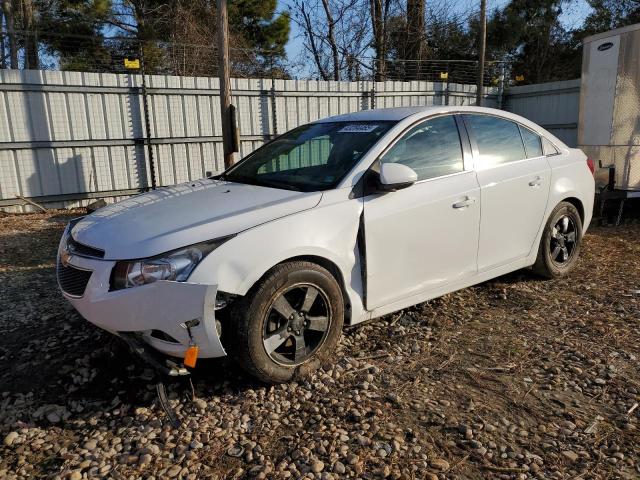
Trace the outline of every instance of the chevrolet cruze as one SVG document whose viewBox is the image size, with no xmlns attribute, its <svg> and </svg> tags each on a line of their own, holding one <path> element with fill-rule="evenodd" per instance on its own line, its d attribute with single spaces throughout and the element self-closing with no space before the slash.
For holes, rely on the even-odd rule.
<svg viewBox="0 0 640 480">
<path fill-rule="evenodd" d="M 247 371 L 266 382 L 283 382 L 307 373 L 331 358 L 345 324 L 356 324 L 525 267 L 549 278 L 568 274 L 577 261 L 583 235 L 590 222 L 594 195 L 593 163 L 579 150 L 570 148 L 552 134 L 524 118 L 503 111 L 474 107 L 418 107 L 371 110 L 328 118 L 298 127 L 272 140 L 218 176 L 152 191 L 103 208 L 68 224 L 58 251 L 57 276 L 62 293 L 88 321 L 125 339 L 158 364 L 173 365 L 171 372 L 194 366 L 197 359 L 233 355 Z"/>
</svg>

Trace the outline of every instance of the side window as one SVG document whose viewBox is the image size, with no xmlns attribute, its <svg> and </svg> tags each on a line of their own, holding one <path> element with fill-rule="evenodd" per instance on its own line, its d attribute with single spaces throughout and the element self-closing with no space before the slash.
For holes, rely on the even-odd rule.
<svg viewBox="0 0 640 480">
<path fill-rule="evenodd" d="M 526 153 L 528 158 L 532 158 L 539 157 L 543 155 L 543 151 L 542 146 L 541 137 L 532 131 L 527 128 L 520 125 L 520 129 L 525 146 Z"/>
<path fill-rule="evenodd" d="M 557 149 L 550 141 L 543 137 L 542 141 L 544 154 L 548 156 L 555 155 L 559 154 L 559 151 Z"/>
<path fill-rule="evenodd" d="M 522 160 L 526 158 L 523 141 L 517 124 L 513 122 L 497 117 L 486 115 L 465 115 L 465 120 L 470 129 L 478 147 L 480 157 L 476 162 L 476 168 L 486 168 L 514 161 Z"/>
<path fill-rule="evenodd" d="M 458 130 L 455 119 L 451 114 L 427 120 L 414 127 L 401 137 L 389 151 L 385 153 L 381 159 L 381 163 L 400 163 L 410 167 L 418 174 L 418 180 L 422 180 L 460 172 L 464 169 L 462 148 Z"/>
</svg>

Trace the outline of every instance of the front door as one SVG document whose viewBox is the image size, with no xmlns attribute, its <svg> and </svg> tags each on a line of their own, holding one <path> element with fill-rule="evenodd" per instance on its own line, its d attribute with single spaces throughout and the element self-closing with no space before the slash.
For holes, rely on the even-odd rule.
<svg viewBox="0 0 640 480">
<path fill-rule="evenodd" d="M 443 115 L 426 120 L 410 129 L 380 158 L 380 162 L 402 163 L 414 169 L 418 175 L 417 183 L 407 188 L 389 193 L 375 193 L 364 198 L 364 226 L 366 246 L 366 307 L 370 310 L 422 293 L 430 291 L 475 274 L 477 270 L 477 253 L 480 217 L 480 192 L 475 172 L 465 168 L 462 144 L 454 115 Z"/>
<path fill-rule="evenodd" d="M 534 244 L 546 210 L 551 178 L 551 169 L 543 153 L 541 139 L 535 132 L 506 119 L 488 115 L 464 115 L 465 120 L 473 146 L 475 166 L 480 185 L 482 209 L 478 255 L 478 271 L 481 272 L 513 262 L 528 256 L 532 249 L 538 247 Z"/>
</svg>

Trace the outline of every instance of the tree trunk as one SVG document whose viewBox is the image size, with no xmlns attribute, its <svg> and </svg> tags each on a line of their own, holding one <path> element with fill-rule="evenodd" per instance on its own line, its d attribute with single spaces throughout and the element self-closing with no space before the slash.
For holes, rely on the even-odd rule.
<svg viewBox="0 0 640 480">
<path fill-rule="evenodd" d="M 406 44 L 407 60 L 411 60 L 409 67 L 409 72 L 410 79 L 420 79 L 421 61 L 425 59 L 423 54 L 425 49 L 424 47 L 425 31 L 425 0 L 407 0 L 407 40 Z"/>
<path fill-rule="evenodd" d="M 23 28 L 25 31 L 25 37 L 24 41 L 25 49 L 25 68 L 35 70 L 39 69 L 38 43 L 35 29 L 34 14 L 34 8 L 31 0 L 21 0 L 23 17 Z"/>
<path fill-rule="evenodd" d="M 340 77 L 339 52 L 335 37 L 334 30 L 335 22 L 329 6 L 328 0 L 322 0 L 323 5 L 325 12 L 327 20 L 328 28 L 327 39 L 329 43 L 332 53 L 333 63 L 333 67 L 334 71 L 333 74 L 334 80 L 339 81 Z"/>
<path fill-rule="evenodd" d="M 382 0 L 370 0 L 370 5 L 374 45 L 375 54 L 374 77 L 375 81 L 382 81 L 384 78 L 385 65 L 384 64 L 384 45 L 385 41 L 384 36 L 384 29 Z"/>
<path fill-rule="evenodd" d="M 12 0 L 2 0 L 2 8 L 5 16 L 8 40 L 9 46 L 10 68 L 14 69 L 18 69 L 18 49 L 15 35 L 14 20 Z"/>
</svg>

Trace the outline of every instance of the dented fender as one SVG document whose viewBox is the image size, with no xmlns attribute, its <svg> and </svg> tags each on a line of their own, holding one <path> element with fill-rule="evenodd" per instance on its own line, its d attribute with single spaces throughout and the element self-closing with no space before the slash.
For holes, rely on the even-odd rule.
<svg viewBox="0 0 640 480">
<path fill-rule="evenodd" d="M 275 265 L 296 257 L 319 257 L 335 264 L 341 275 L 347 301 L 351 308 L 351 324 L 367 319 L 367 315 L 363 307 L 363 290 L 360 254 L 357 240 L 363 206 L 361 199 L 350 197 L 351 188 L 323 192 L 323 198 L 315 208 L 281 218 L 241 232 L 208 255 L 193 272 L 189 280 L 194 282 L 215 283 L 222 292 L 245 295 L 262 276 Z"/>
</svg>

